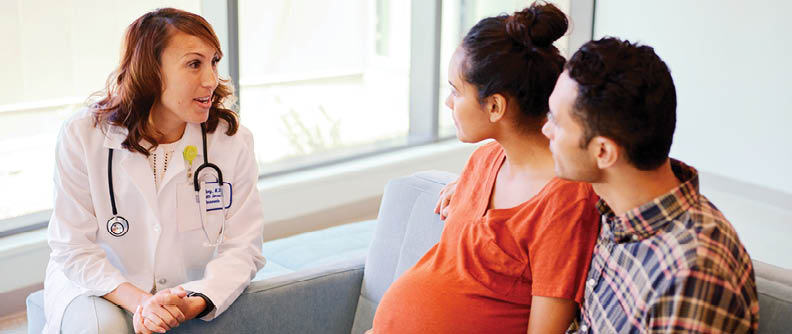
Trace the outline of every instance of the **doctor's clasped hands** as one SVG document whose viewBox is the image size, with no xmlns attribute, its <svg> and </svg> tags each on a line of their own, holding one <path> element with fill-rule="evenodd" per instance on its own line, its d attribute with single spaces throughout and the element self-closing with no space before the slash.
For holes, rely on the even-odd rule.
<svg viewBox="0 0 792 334">
<path fill-rule="evenodd" d="M 181 323 L 194 318 L 204 310 L 206 306 L 205 301 L 200 297 L 187 297 L 187 291 L 180 287 L 160 291 L 153 295 L 144 298 L 136 308 L 133 317 L 133 324 L 135 333 L 149 334 L 150 333 L 163 333 L 173 328 L 178 327 Z"/>
<path fill-rule="evenodd" d="M 141 333 L 146 334 L 154 332 L 163 333 L 175 327 L 177 327 L 183 322 L 192 318 L 200 312 L 203 307 L 199 309 L 193 304 L 197 303 L 196 299 L 203 303 L 202 298 L 190 298 L 186 297 L 187 292 L 180 287 L 168 289 L 159 292 L 142 300 L 136 309 L 133 318 L 133 324 L 135 333 Z M 187 317 L 191 313 L 192 317 Z"/>
</svg>

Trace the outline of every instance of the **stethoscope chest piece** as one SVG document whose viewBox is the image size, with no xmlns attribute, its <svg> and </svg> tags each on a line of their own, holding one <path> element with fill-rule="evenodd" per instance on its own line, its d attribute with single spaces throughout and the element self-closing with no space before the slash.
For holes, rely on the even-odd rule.
<svg viewBox="0 0 792 334">
<path fill-rule="evenodd" d="M 116 237 L 120 237 L 124 235 L 128 232 L 129 228 L 129 224 L 127 220 L 120 216 L 112 216 L 107 222 L 107 231 L 112 235 Z"/>
</svg>

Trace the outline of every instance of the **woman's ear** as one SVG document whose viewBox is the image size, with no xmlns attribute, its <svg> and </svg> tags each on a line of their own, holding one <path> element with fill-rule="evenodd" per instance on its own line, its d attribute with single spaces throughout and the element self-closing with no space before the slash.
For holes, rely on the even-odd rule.
<svg viewBox="0 0 792 334">
<path fill-rule="evenodd" d="M 487 113 L 488 113 L 490 122 L 494 123 L 502 119 L 505 115 L 507 108 L 507 99 L 502 95 L 497 93 L 488 97 L 485 106 Z"/>
</svg>

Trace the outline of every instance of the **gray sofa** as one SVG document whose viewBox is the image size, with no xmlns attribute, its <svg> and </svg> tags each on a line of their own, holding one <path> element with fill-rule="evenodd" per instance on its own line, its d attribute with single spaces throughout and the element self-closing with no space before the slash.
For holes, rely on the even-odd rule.
<svg viewBox="0 0 792 334">
<path fill-rule="evenodd" d="M 411 266 L 438 240 L 444 224 L 433 211 L 439 191 L 445 183 L 455 178 L 454 174 L 431 171 L 394 179 L 386 187 L 377 221 L 338 227 L 266 243 L 263 250 L 270 262 L 227 312 L 236 314 L 232 317 L 222 316 L 211 322 L 191 321 L 176 329 L 177 333 L 361 333 L 370 327 L 377 304 L 390 284 L 402 273 Z M 757 281 L 760 297 L 760 333 L 792 333 L 792 271 L 755 261 Z M 40 291 L 28 297 L 29 330 L 33 333 L 43 324 Z M 295 252 L 295 247 L 299 247 L 303 252 Z"/>
</svg>

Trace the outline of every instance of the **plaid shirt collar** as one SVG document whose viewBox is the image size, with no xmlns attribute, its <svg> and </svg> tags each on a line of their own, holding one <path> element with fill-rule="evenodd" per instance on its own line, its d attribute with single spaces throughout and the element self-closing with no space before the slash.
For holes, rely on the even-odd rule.
<svg viewBox="0 0 792 334">
<path fill-rule="evenodd" d="M 640 241 L 652 236 L 658 231 L 689 209 L 692 205 L 698 201 L 699 193 L 698 174 L 695 168 L 689 166 L 675 159 L 671 159 L 671 167 L 676 177 L 680 180 L 681 184 L 667 193 L 658 197 L 653 200 L 631 210 L 617 217 L 610 207 L 600 198 L 596 206 L 604 218 L 603 222 L 609 224 L 613 233 L 614 242 Z"/>
</svg>

